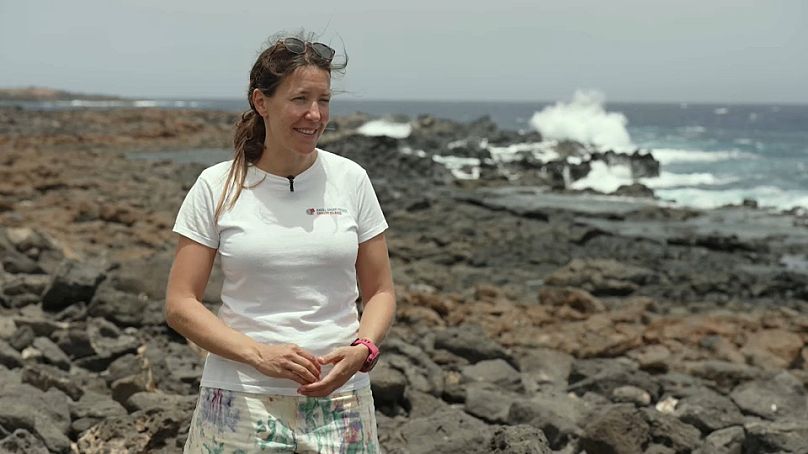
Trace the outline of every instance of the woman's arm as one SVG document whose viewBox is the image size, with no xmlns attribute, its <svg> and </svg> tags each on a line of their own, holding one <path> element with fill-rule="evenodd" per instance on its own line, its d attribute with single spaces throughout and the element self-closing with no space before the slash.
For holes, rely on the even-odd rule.
<svg viewBox="0 0 808 454">
<path fill-rule="evenodd" d="M 382 233 L 359 245 L 356 265 L 357 277 L 364 307 L 357 336 L 369 338 L 378 344 L 383 340 L 393 321 L 396 305 L 394 288 L 386 241 Z M 314 397 L 327 396 L 346 382 L 361 368 L 369 353 L 368 349 L 362 345 L 340 347 L 319 359 L 322 364 L 334 363 L 334 367 L 322 380 L 299 388 L 301 394 Z"/>
<path fill-rule="evenodd" d="M 293 344 L 275 345 L 260 344 L 244 334 L 229 327 L 203 305 L 201 301 L 215 258 L 216 250 L 203 245 L 183 236 L 180 236 L 166 291 L 165 319 L 170 327 L 207 351 L 228 359 L 248 364 L 268 376 L 291 379 L 301 384 L 313 383 L 319 379 L 320 367 L 316 357 Z"/>
<path fill-rule="evenodd" d="M 396 307 L 396 302 L 391 270 L 385 236 L 381 234 L 359 245 L 356 267 L 358 282 L 363 301 L 363 309 L 358 336 L 371 339 L 376 345 L 380 344 L 386 335 L 392 323 Z M 360 347 L 367 353 L 367 349 L 362 346 L 355 346 Z"/>
</svg>

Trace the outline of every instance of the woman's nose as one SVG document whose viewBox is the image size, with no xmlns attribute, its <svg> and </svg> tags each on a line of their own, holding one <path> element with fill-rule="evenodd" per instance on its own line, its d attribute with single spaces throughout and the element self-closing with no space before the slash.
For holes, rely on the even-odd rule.
<svg viewBox="0 0 808 454">
<path fill-rule="evenodd" d="M 321 114 L 319 106 L 317 102 L 313 102 L 310 106 L 306 113 L 306 118 L 313 121 L 319 121 L 321 118 Z"/>
</svg>

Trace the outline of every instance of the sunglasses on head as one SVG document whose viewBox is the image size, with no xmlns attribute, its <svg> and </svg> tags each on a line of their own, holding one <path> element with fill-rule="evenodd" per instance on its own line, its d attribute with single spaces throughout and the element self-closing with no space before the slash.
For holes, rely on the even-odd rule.
<svg viewBox="0 0 808 454">
<path fill-rule="evenodd" d="M 326 61 L 331 61 L 335 54 L 335 50 L 332 48 L 322 43 L 316 42 L 306 42 L 300 39 L 292 37 L 288 37 L 278 41 L 289 51 L 296 54 L 304 54 L 308 46 L 316 53 L 314 54 Z"/>
</svg>

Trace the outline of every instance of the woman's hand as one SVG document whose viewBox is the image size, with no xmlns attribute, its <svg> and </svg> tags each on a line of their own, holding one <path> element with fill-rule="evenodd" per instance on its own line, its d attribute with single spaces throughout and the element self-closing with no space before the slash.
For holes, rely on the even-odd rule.
<svg viewBox="0 0 808 454">
<path fill-rule="evenodd" d="M 253 360 L 251 365 L 260 372 L 270 377 L 290 379 L 302 385 L 312 384 L 320 379 L 320 364 L 316 356 L 294 344 L 258 344 L 257 351 L 257 359 Z"/>
<path fill-rule="evenodd" d="M 319 364 L 334 364 L 334 366 L 328 374 L 319 381 L 301 386 L 298 390 L 300 394 L 311 397 L 323 397 L 327 396 L 347 382 L 354 374 L 360 370 L 369 354 L 368 348 L 362 345 L 356 345 L 337 348 L 323 357 L 319 358 Z"/>
</svg>

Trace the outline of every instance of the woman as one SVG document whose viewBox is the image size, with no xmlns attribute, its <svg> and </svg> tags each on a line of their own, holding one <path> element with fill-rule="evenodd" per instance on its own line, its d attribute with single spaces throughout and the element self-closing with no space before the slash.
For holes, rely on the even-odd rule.
<svg viewBox="0 0 808 454">
<path fill-rule="evenodd" d="M 171 327 L 209 352 L 202 377 L 200 395 L 185 448 L 185 452 L 378 452 L 373 402 L 367 374 L 378 357 L 378 345 L 388 330 L 396 308 L 385 236 L 386 223 L 367 174 L 357 163 L 315 147 L 329 120 L 331 71 L 345 68 L 333 62 L 334 50 L 323 44 L 295 37 L 280 38 L 260 54 L 251 70 L 248 97 L 251 110 L 243 114 L 234 134 L 235 158 L 204 170 L 182 203 L 174 229 L 180 236 L 167 290 L 166 319 Z M 225 276 L 219 315 L 209 312 L 200 302 L 217 253 Z M 359 322 L 355 301 L 360 291 L 365 309 Z"/>
</svg>

